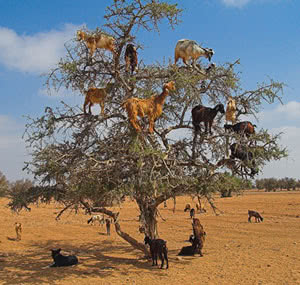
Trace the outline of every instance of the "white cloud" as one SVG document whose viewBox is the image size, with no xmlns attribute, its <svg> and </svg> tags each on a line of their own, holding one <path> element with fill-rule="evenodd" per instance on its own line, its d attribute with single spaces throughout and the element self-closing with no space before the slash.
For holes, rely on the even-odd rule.
<svg viewBox="0 0 300 285">
<path fill-rule="evenodd" d="M 230 6 L 236 7 L 240 7 L 244 6 L 252 0 L 221 0 L 225 5 Z"/>
<path fill-rule="evenodd" d="M 4 27 L 0 27 L 0 63 L 9 68 L 17 71 L 39 73 L 49 71 L 50 68 L 55 66 L 58 61 L 65 53 L 65 49 L 64 44 L 75 36 L 75 32 L 79 27 L 67 23 L 61 30 L 53 30 L 32 35 L 19 35 L 13 30 Z"/>
<path fill-rule="evenodd" d="M 29 159 L 25 146 L 25 143 L 22 137 L 24 130 L 24 125 L 21 123 L 8 116 L 0 115 L 0 171 L 11 181 L 24 178 L 29 176 L 21 170 L 24 165 L 24 161 Z"/>
</svg>

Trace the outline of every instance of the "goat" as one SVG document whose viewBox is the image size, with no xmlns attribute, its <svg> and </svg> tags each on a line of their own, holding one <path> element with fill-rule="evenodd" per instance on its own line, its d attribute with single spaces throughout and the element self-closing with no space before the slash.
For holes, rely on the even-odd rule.
<svg viewBox="0 0 300 285">
<path fill-rule="evenodd" d="M 78 259 L 75 255 L 65 256 L 64 256 L 60 253 L 61 249 L 61 248 L 57 249 L 51 249 L 52 257 L 54 261 L 54 263 L 49 267 L 54 267 L 69 266 L 74 265 L 78 263 Z"/>
<path fill-rule="evenodd" d="M 190 211 L 190 218 L 194 218 L 195 216 L 195 210 L 193 207 Z"/>
<path fill-rule="evenodd" d="M 249 210 L 248 211 L 248 216 L 249 216 L 248 218 L 248 222 L 251 222 L 251 217 L 255 217 L 255 222 L 261 222 L 259 221 L 263 222 L 263 218 L 257 211 Z"/>
<path fill-rule="evenodd" d="M 160 268 L 162 269 L 164 264 L 164 260 L 166 260 L 166 266 L 167 270 L 169 268 L 168 261 L 168 250 L 166 245 L 166 241 L 165 241 L 161 239 L 151 239 L 150 237 L 146 236 L 145 237 L 144 242 L 146 245 L 149 244 L 152 261 L 152 266 L 157 265 L 157 257 L 158 255 L 161 260 L 161 266 Z"/>
<path fill-rule="evenodd" d="M 104 223 L 104 216 L 101 217 L 101 215 L 94 215 L 87 221 L 88 225 L 90 222 L 93 226 L 95 222 L 98 221 L 100 225 L 103 225 Z"/>
<path fill-rule="evenodd" d="M 250 150 L 252 149 L 246 146 L 237 144 L 238 143 L 233 143 L 230 147 L 231 153 L 230 158 L 233 159 L 237 158 L 246 163 L 249 162 L 250 164 L 251 176 L 257 175 L 258 171 L 256 168 L 253 151 Z"/>
<path fill-rule="evenodd" d="M 233 125 L 225 124 L 224 127 L 225 131 L 230 130 L 236 133 L 239 133 L 244 134 L 248 137 L 253 134 L 255 134 L 255 127 L 257 126 L 248 121 L 242 121 L 244 122 L 240 122 Z"/>
<path fill-rule="evenodd" d="M 203 227 L 200 222 L 199 219 L 195 218 L 193 218 L 193 222 L 192 222 L 194 238 L 192 241 L 192 245 L 195 253 L 197 249 L 199 252 L 200 256 L 203 256 L 202 251 L 204 244 L 206 236 L 206 232 L 205 232 Z"/>
<path fill-rule="evenodd" d="M 211 135 L 212 133 L 211 129 L 213 121 L 217 114 L 219 112 L 223 114 L 225 113 L 224 106 L 223 104 L 218 104 L 213 108 L 207 107 L 200 105 L 195 106 L 192 110 L 192 122 L 196 132 L 201 130 L 200 129 L 200 123 L 204 121 L 205 127 L 205 132 L 206 134 L 208 130 L 208 128 Z"/>
<path fill-rule="evenodd" d="M 184 211 L 184 212 L 192 210 L 191 209 L 191 208 L 190 204 L 186 204 Z"/>
<path fill-rule="evenodd" d="M 102 33 L 95 35 L 89 35 L 83 31 L 78 29 L 77 34 L 77 40 L 79 41 L 83 40 L 86 44 L 91 56 L 93 56 L 94 53 L 97 48 L 102 48 L 111 51 L 114 55 L 116 48 L 115 43 L 115 39 L 111 36 Z"/>
<path fill-rule="evenodd" d="M 203 48 L 196 43 L 195 41 L 186 39 L 182 39 L 177 42 L 175 49 L 175 65 L 180 57 L 186 65 L 188 65 L 187 61 L 191 59 L 192 59 L 192 63 L 195 68 L 195 66 L 196 60 L 200 57 L 206 57 L 210 61 L 214 53 L 213 49 L 207 48 Z"/>
<path fill-rule="evenodd" d="M 236 119 L 236 113 L 235 115 L 236 109 L 236 103 L 234 99 L 233 99 L 230 95 L 227 103 L 226 112 L 225 117 L 227 122 L 228 121 L 232 121 L 230 122 L 235 123 Z"/>
<path fill-rule="evenodd" d="M 105 219 L 107 234 L 108 235 L 110 235 L 110 229 L 111 223 L 110 219 Z"/>
<path fill-rule="evenodd" d="M 154 130 L 154 123 L 161 114 L 162 114 L 163 106 L 166 96 L 170 93 L 168 92 L 176 90 L 174 81 L 171 81 L 163 85 L 163 90 L 161 94 L 157 96 L 153 95 L 149 98 L 146 99 L 132 98 L 127 99 L 126 101 L 121 104 L 122 108 L 126 110 L 131 124 L 137 132 L 141 132 L 141 127 L 137 120 L 137 116 L 144 118 L 147 114 L 149 121 L 149 133 L 153 134 Z"/>
<path fill-rule="evenodd" d="M 21 240 L 22 226 L 22 224 L 18 222 L 15 222 L 16 239 L 17 241 Z"/>
<path fill-rule="evenodd" d="M 192 245 L 190 246 L 186 246 L 182 247 L 179 253 L 178 252 L 178 256 L 193 256 L 196 252 L 195 253 L 196 248 Z M 194 243 L 194 239 L 195 239 L 194 235 L 191 235 L 189 239 L 189 242 Z"/>
<path fill-rule="evenodd" d="M 126 72 L 129 72 L 129 67 L 131 67 L 131 73 L 132 75 L 134 71 L 137 71 L 137 67 L 138 63 L 136 47 L 132 44 L 128 44 L 126 47 L 125 54 L 125 64 L 126 62 L 125 68 Z"/>
<path fill-rule="evenodd" d="M 101 88 L 91 87 L 86 91 L 84 91 L 85 95 L 85 99 L 83 107 L 84 111 L 84 114 L 86 114 L 86 108 L 88 104 L 89 106 L 89 114 L 91 114 L 91 108 L 93 105 L 94 104 L 99 104 L 101 108 L 101 114 L 103 117 L 104 113 L 104 105 L 107 94 L 111 92 L 113 88 L 114 84 L 115 83 L 107 83 L 106 87 L 105 88 Z"/>
</svg>

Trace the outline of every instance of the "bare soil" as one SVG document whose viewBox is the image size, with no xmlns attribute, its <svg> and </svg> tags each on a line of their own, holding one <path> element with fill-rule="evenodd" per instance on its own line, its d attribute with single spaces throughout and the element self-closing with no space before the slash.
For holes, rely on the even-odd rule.
<svg viewBox="0 0 300 285">
<path fill-rule="evenodd" d="M 192 232 L 191 220 L 188 213 L 183 211 L 185 204 L 189 203 L 195 207 L 195 203 L 188 197 L 177 198 L 177 206 L 175 214 L 172 212 L 173 204 L 170 199 L 167 208 L 160 206 L 160 212 L 165 221 L 159 218 L 159 229 L 160 237 L 166 240 L 169 250 L 169 270 L 151 267 L 151 261 L 144 259 L 143 253 L 135 250 L 118 236 L 112 226 L 111 235 L 107 237 L 105 227 L 98 225 L 87 225 L 88 216 L 83 213 L 65 213 L 58 222 L 54 219 L 61 208 L 56 204 L 33 206 L 31 212 L 12 213 L 7 207 L 8 199 L 0 199 L 0 284 L 10 285 L 31 284 L 152 284 L 159 281 L 163 284 L 300 284 L 300 192 L 284 192 L 268 193 L 248 190 L 244 195 L 230 198 L 216 198 L 216 204 L 223 213 L 217 217 L 206 204 L 207 213 L 197 215 L 204 227 L 207 237 L 203 252 L 204 256 L 182 257 L 177 256 L 182 246 L 190 245 L 187 240 Z M 120 223 L 122 230 L 142 242 L 144 237 L 138 230 L 138 207 L 134 202 L 126 201 L 120 210 Z M 77 254 L 80 264 L 70 267 L 48 268 L 52 261 L 49 249 L 61 247 L 63 254 Z M 259 211 L 265 220 L 261 223 L 248 223 L 247 209 Z M 22 240 L 17 242 L 14 227 L 16 221 L 21 222 L 23 226 Z"/>
</svg>

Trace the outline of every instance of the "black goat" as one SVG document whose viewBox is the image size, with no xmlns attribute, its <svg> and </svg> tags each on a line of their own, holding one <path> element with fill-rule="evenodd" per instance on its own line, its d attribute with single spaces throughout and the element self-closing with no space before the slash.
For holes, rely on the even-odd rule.
<svg viewBox="0 0 300 285">
<path fill-rule="evenodd" d="M 78 263 L 78 259 L 75 255 L 65 256 L 64 256 L 60 253 L 61 249 L 61 248 L 57 249 L 51 249 L 52 257 L 54 261 L 54 263 L 49 267 L 54 267 L 69 266 L 74 265 Z"/>
<path fill-rule="evenodd" d="M 184 212 L 189 211 L 190 211 L 191 207 L 190 204 L 186 204 L 184 211 Z"/>
<path fill-rule="evenodd" d="M 258 171 L 256 168 L 253 151 L 250 150 L 252 149 L 248 147 L 248 148 L 244 145 L 240 145 L 236 143 L 233 143 L 230 147 L 231 153 L 230 158 L 232 159 L 236 158 L 239 159 L 244 162 L 249 162 L 250 164 L 251 176 L 257 175 Z"/>
<path fill-rule="evenodd" d="M 132 75 L 135 70 L 136 72 L 138 62 L 137 55 L 136 47 L 132 44 L 128 44 L 126 47 L 125 54 L 126 71 L 127 73 L 129 71 L 129 67 L 131 67 L 131 73 Z"/>
<path fill-rule="evenodd" d="M 242 121 L 244 122 L 240 122 L 233 125 L 225 124 L 224 126 L 225 130 L 229 130 L 233 131 L 237 133 L 244 134 L 248 137 L 253 134 L 255 134 L 255 127 L 257 126 L 248 121 Z"/>
<path fill-rule="evenodd" d="M 150 237 L 146 236 L 145 237 L 144 242 L 145 244 L 149 244 L 152 261 L 152 266 L 157 265 L 157 258 L 159 255 L 159 259 L 160 257 L 162 263 L 160 268 L 162 269 L 164 264 L 164 260 L 166 260 L 166 266 L 167 270 L 169 268 L 168 261 L 168 250 L 166 245 L 166 241 L 165 241 L 161 239 L 151 239 Z"/>
<path fill-rule="evenodd" d="M 196 246 L 193 246 L 195 238 L 194 235 L 191 235 L 189 239 L 189 243 L 190 242 L 193 244 L 190 246 L 186 246 L 181 248 L 180 253 L 179 251 L 178 256 L 193 256 L 196 252 L 197 254 L 197 248 L 194 247 Z M 199 254 L 199 251 L 198 252 Z"/>
<path fill-rule="evenodd" d="M 207 107 L 200 105 L 195 106 L 192 110 L 192 122 L 196 132 L 201 130 L 200 129 L 200 123 L 204 121 L 205 127 L 205 132 L 206 134 L 208 130 L 211 135 L 212 133 L 211 129 L 213 121 L 217 114 L 219 112 L 223 114 L 225 113 L 224 106 L 223 104 L 218 104 L 213 108 Z"/>
<path fill-rule="evenodd" d="M 259 221 L 263 222 L 263 218 L 257 211 L 249 210 L 248 211 L 248 216 L 249 216 L 248 218 L 248 222 L 251 222 L 251 217 L 255 217 L 255 222 L 261 222 Z"/>
<path fill-rule="evenodd" d="M 193 207 L 190 211 L 190 218 L 194 218 L 195 216 L 195 210 Z"/>
</svg>

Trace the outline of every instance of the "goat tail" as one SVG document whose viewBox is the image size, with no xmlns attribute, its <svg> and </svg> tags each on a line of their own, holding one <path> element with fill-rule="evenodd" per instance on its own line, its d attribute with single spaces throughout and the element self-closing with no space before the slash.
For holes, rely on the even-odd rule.
<svg viewBox="0 0 300 285">
<path fill-rule="evenodd" d="M 90 218 L 87 222 L 89 224 L 92 220 L 94 218 Z"/>
</svg>

